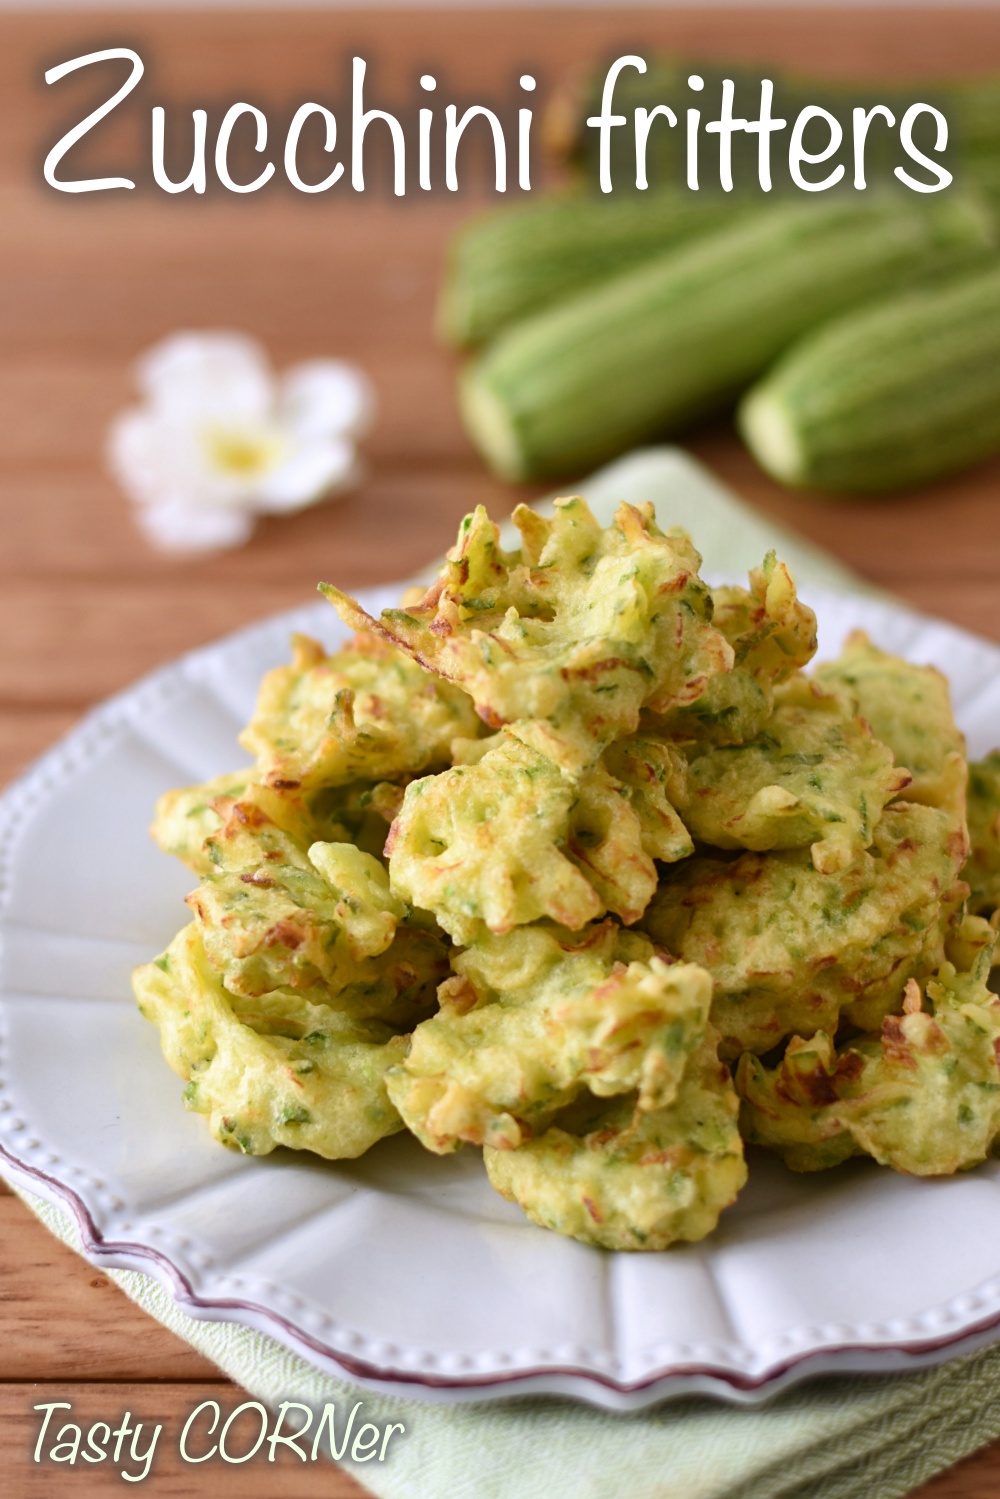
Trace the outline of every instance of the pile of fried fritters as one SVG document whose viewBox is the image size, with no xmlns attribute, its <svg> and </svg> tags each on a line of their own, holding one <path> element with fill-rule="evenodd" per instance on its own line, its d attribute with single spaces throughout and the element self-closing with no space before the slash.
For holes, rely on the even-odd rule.
<svg viewBox="0 0 1000 1499">
<path fill-rule="evenodd" d="M 851 636 L 840 658 L 803 674 L 816 649 L 816 619 L 773 554 L 740 587 L 708 588 L 687 533 L 657 528 L 652 507 L 623 505 L 604 530 L 580 498 L 557 501 L 551 520 L 519 506 L 520 548 L 507 553 L 483 508 L 467 517 L 437 581 L 417 600 L 374 619 L 332 586 L 323 590 L 357 637 L 334 655 L 297 636 L 292 663 L 267 674 L 243 742 L 255 766 L 161 799 L 153 836 L 199 875 L 188 924 L 165 953 L 134 975 L 140 1009 L 159 1029 L 166 1058 L 187 1083 L 183 1098 L 224 1144 L 252 1155 L 287 1146 L 346 1159 L 405 1126 L 433 1153 L 481 1145 L 490 1182 L 538 1224 L 606 1249 L 651 1250 L 707 1235 L 746 1181 L 744 1139 L 776 1151 L 795 1171 L 819 1170 L 860 1154 L 917 1176 L 950 1173 L 984 1160 L 1000 1133 L 1000 1001 L 988 986 L 1000 919 L 1000 751 L 969 768 L 943 676 Z"/>
</svg>

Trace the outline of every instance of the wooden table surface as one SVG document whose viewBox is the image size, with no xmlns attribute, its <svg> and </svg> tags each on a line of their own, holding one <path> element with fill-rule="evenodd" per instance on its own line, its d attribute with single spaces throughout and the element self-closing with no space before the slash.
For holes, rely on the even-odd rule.
<svg viewBox="0 0 1000 1499">
<path fill-rule="evenodd" d="M 100 698 L 181 651 L 271 612 L 309 599 L 321 574 L 353 587 L 402 576 L 448 544 L 460 515 L 480 500 L 502 515 L 521 496 L 485 475 L 461 431 L 453 399 L 453 362 L 432 341 L 431 312 L 444 243 L 475 197 L 392 200 L 377 192 L 306 199 L 276 185 L 253 197 L 168 198 L 142 182 L 134 194 L 61 196 L 42 185 L 41 160 L 57 135 L 102 96 L 84 76 L 46 90 L 44 68 L 105 45 L 133 45 L 148 64 L 142 95 L 79 153 L 73 168 L 100 172 L 143 161 L 143 123 L 153 102 L 183 107 L 248 98 L 288 115 L 302 100 L 327 97 L 353 51 L 368 59 L 386 101 L 412 95 L 414 78 L 428 66 L 468 99 L 487 99 L 526 68 L 539 75 L 542 95 L 612 48 L 668 46 L 846 75 L 899 78 L 1000 68 L 1000 12 L 950 8 L 946 11 L 688 11 L 414 12 L 5 15 L 0 24 L 0 780 L 7 780 Z M 241 327 L 265 340 L 278 363 L 327 353 L 355 358 L 371 373 L 380 397 L 380 423 L 369 443 L 370 479 L 344 502 L 261 527 L 247 549 L 211 560 L 182 563 L 153 554 L 131 527 L 126 505 L 102 470 L 102 441 L 109 419 L 130 397 L 130 363 L 152 341 L 180 327 Z M 18 1499 L 51 1493 L 53 1469 L 31 1466 L 36 1401 L 65 1398 L 92 1420 L 128 1408 L 143 1419 L 171 1423 L 209 1394 L 231 1405 L 238 1396 L 213 1366 L 139 1312 L 105 1278 L 52 1239 L 0 1185 L 0 1489 Z M 851 508 L 784 495 L 760 475 L 725 427 L 698 434 L 691 447 L 764 513 L 798 527 L 865 575 L 921 607 L 1000 641 L 1000 462 L 920 494 Z M 260 1464 L 182 1468 L 175 1459 L 156 1468 L 142 1492 L 165 1496 L 359 1496 L 358 1484 L 326 1467 Z M 1000 1495 L 1000 1444 L 972 1458 L 920 1491 L 924 1499 L 980 1499 Z M 118 1476 L 105 1468 L 60 1470 L 67 1493 L 117 1493 Z"/>
</svg>

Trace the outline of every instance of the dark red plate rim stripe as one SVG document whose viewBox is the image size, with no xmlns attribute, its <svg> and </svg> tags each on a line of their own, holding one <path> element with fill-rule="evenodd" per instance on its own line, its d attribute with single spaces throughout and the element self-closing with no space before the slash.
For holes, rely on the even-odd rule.
<svg viewBox="0 0 1000 1499">
<path fill-rule="evenodd" d="M 443 1377 L 384 1368 L 333 1350 L 272 1309 L 241 1300 L 200 1298 L 179 1268 L 161 1251 L 146 1245 L 105 1240 L 84 1202 L 71 1187 L 35 1167 L 29 1166 L 0 1145 L 0 1157 L 10 1163 L 16 1173 L 41 1183 L 65 1201 L 77 1220 L 86 1253 L 99 1259 L 119 1255 L 152 1261 L 168 1272 L 170 1278 L 182 1291 L 179 1302 L 207 1312 L 245 1312 L 281 1327 L 293 1343 L 302 1343 L 352 1376 L 388 1384 L 415 1385 L 435 1389 L 483 1389 L 550 1376 L 583 1380 L 622 1394 L 638 1393 L 672 1378 L 702 1376 L 727 1384 L 735 1390 L 750 1392 L 763 1389 L 792 1370 L 811 1361 L 854 1353 L 894 1353 L 905 1358 L 917 1358 L 940 1351 L 999 1326 L 1000 1313 L 939 1338 L 904 1344 L 856 1344 L 826 1345 L 773 1366 L 765 1374 L 753 1377 L 707 1364 L 678 1364 L 665 1367 L 636 1382 L 622 1382 L 586 1368 L 545 1364 L 489 1376 Z M 838 1370 L 875 1375 L 902 1371 Z"/>
</svg>

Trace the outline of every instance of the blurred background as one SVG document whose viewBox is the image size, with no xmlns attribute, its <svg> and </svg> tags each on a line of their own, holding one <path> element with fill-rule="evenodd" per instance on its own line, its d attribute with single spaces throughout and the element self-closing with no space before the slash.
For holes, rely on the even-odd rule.
<svg viewBox="0 0 1000 1499">
<path fill-rule="evenodd" d="M 320 574 L 351 587 L 405 575 L 447 546 L 460 515 L 482 500 L 498 514 L 549 485 L 515 488 L 490 475 L 462 427 L 454 393 L 458 357 L 434 335 L 435 306 L 449 242 L 470 214 L 497 201 L 485 156 L 470 152 L 459 193 L 390 195 L 385 177 L 360 196 L 343 182 L 330 193 L 307 198 L 277 178 L 257 194 L 165 195 L 149 183 L 149 110 L 157 100 L 182 115 L 204 106 L 213 121 L 237 98 L 255 102 L 278 126 L 303 100 L 343 98 L 351 55 L 367 58 L 373 103 L 413 107 L 419 74 L 432 68 L 443 96 L 467 101 L 511 98 L 520 73 L 536 75 L 539 119 L 560 100 L 574 100 L 593 69 L 624 48 L 796 70 L 814 77 L 877 83 L 1000 72 L 1000 16 L 993 7 L 636 8 L 354 7 L 152 7 L 132 5 L 113 10 L 12 8 L 0 14 L 0 630 L 0 774 L 5 778 L 91 703 L 176 652 L 309 596 Z M 151 343 L 181 328 L 235 328 L 261 338 L 277 365 L 324 354 L 356 360 L 376 385 L 380 415 L 366 446 L 369 478 L 343 501 L 264 523 L 244 550 L 182 562 L 153 552 L 132 524 L 128 505 L 105 471 L 103 447 L 109 420 L 132 398 L 132 363 Z M 920 605 L 995 636 L 1000 544 L 994 501 L 1000 465 L 995 462 L 917 493 L 851 506 L 789 494 L 765 477 L 723 419 L 689 434 L 690 447 L 763 512 L 788 520 L 876 581 Z M 142 87 L 73 152 L 71 176 L 145 170 L 134 193 L 58 194 L 42 181 L 43 156 L 59 135 L 107 94 L 106 76 L 85 69 L 47 88 L 44 69 L 107 44 L 134 46 L 147 63 Z M 536 153 L 538 186 L 565 178 L 565 161 Z"/>
</svg>

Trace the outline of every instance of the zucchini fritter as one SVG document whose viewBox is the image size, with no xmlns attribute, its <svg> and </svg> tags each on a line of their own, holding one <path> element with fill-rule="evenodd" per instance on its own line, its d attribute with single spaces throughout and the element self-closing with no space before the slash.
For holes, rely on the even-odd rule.
<svg viewBox="0 0 1000 1499">
<path fill-rule="evenodd" d="M 206 840 L 221 828 L 225 819 L 225 809 L 233 801 L 246 794 L 254 776 L 253 768 L 216 777 L 207 783 L 168 791 L 158 799 L 150 832 L 154 840 L 162 851 L 177 858 L 195 873 L 202 875 L 212 872 L 212 863 L 205 850 Z"/>
<path fill-rule="evenodd" d="M 349 843 L 316 843 L 307 848 L 268 818 L 255 800 L 233 802 L 223 827 L 205 842 L 212 872 L 186 900 L 194 912 L 208 959 L 228 991 L 239 996 L 259 996 L 281 987 L 299 991 L 322 983 L 333 993 L 349 995 L 355 1011 L 400 1021 L 417 1019 L 433 1008 L 434 985 L 448 972 L 444 944 L 433 931 L 406 924 L 407 907 L 390 892 L 388 876 L 380 861 Z"/>
<path fill-rule="evenodd" d="M 702 694 L 692 703 L 673 710 L 656 725 L 668 735 L 714 745 L 741 744 L 759 734 L 772 710 L 774 687 L 808 664 L 817 650 L 816 614 L 798 600 L 792 575 L 773 553 L 768 553 L 761 567 L 750 571 L 750 590 L 728 585 L 713 590 L 713 623 L 734 650 L 732 671 L 711 676 Z"/>
<path fill-rule="evenodd" d="M 374 635 L 360 632 L 348 646 L 328 657 L 319 643 L 301 634 L 293 638 L 293 663 L 269 671 L 261 684 L 255 713 L 240 742 L 257 760 L 257 779 L 280 790 L 341 786 L 356 780 L 392 780 L 448 763 L 451 739 L 477 733 L 476 715 L 468 697 Z"/>
<path fill-rule="evenodd" d="M 602 1098 L 638 1090 L 640 1108 L 653 1108 L 671 1102 L 688 1055 L 700 1042 L 708 1016 L 712 981 L 692 964 L 669 966 L 656 956 L 649 940 L 606 921 L 575 935 L 551 924 L 526 927 L 502 937 L 488 936 L 452 960 L 456 976 L 439 990 L 440 1012 L 415 1028 L 406 1059 L 388 1075 L 389 1094 L 408 1127 L 431 1150 L 443 1154 L 465 1143 L 514 1147 L 528 1139 L 585 1088 Z"/>
<path fill-rule="evenodd" d="M 676 809 L 684 798 L 687 774 L 686 762 L 676 746 L 656 735 L 640 732 L 615 741 L 604 753 L 601 763 L 620 786 L 639 822 L 641 845 L 646 854 L 664 863 L 672 863 L 689 856 L 695 850 L 692 838 Z"/>
<path fill-rule="evenodd" d="M 969 859 L 962 876 L 971 886 L 970 909 L 986 915 L 1000 907 L 1000 749 L 981 761 L 969 766 L 968 819 L 971 847 Z"/>
<path fill-rule="evenodd" d="M 305 794 L 297 788 L 279 790 L 256 782 L 254 768 L 217 777 L 206 783 L 167 792 L 158 800 L 151 833 L 161 850 L 178 858 L 198 875 L 211 874 L 215 866 L 205 843 L 222 829 L 235 801 L 252 802 L 270 819 L 305 846 L 315 842 L 352 842 L 365 852 L 381 856 L 391 822 L 401 804 L 404 786 L 389 782 L 372 783 L 360 781 Z"/>
<path fill-rule="evenodd" d="M 485 1148 L 484 1159 L 491 1184 L 541 1226 L 603 1248 L 613 1250 L 663 1250 L 676 1241 L 698 1241 L 714 1230 L 722 1210 L 733 1202 L 748 1178 L 738 1126 L 738 1100 L 727 1068 L 717 1060 L 715 1032 L 709 1027 L 701 1044 L 687 1062 L 674 1099 L 664 1107 L 643 1112 L 634 1093 L 605 1103 L 588 1095 L 539 1136 L 512 1150 Z"/>
<path fill-rule="evenodd" d="M 187 1083 L 183 1098 L 188 1109 L 207 1116 L 210 1131 L 219 1142 L 250 1155 L 265 1155 L 279 1145 L 309 1150 L 329 1159 L 358 1157 L 379 1139 L 403 1127 L 385 1092 L 385 1068 L 402 1058 L 406 1040 L 381 1021 L 359 1019 L 329 1005 L 323 987 L 296 992 L 280 990 L 251 999 L 238 999 L 224 988 L 208 959 L 194 923 L 182 930 L 162 956 L 135 971 L 133 981 L 140 1012 L 158 1028 L 166 1060 Z"/>
<path fill-rule="evenodd" d="M 612 740 L 636 730 L 643 705 L 660 712 L 698 698 L 711 676 L 732 666 L 733 649 L 712 623 L 712 598 L 698 574 L 700 559 L 684 531 L 660 532 L 650 507 L 619 506 L 613 525 L 603 530 L 581 498 L 557 500 L 553 517 L 546 519 L 522 505 L 513 514 L 523 539 L 519 551 L 503 552 L 497 529 L 482 507 L 467 518 L 439 578 L 420 602 L 372 620 L 355 601 L 330 586 L 323 589 L 348 625 L 376 631 L 426 666 L 469 692 L 482 719 L 493 728 L 516 723 L 519 736 L 561 768 L 576 773 L 593 763 Z"/>
<path fill-rule="evenodd" d="M 846 869 L 830 875 L 815 870 L 807 852 L 745 854 L 732 862 L 700 857 L 670 869 L 641 923 L 657 943 L 679 958 L 706 967 L 715 983 L 712 1019 L 722 1035 L 721 1054 L 732 1059 L 744 1050 L 764 1054 L 788 1035 L 835 1031 L 841 1016 L 863 1029 L 872 1029 L 901 1002 L 907 979 L 934 971 L 943 960 L 948 925 L 965 890 L 954 886 L 965 857 L 965 835 L 946 811 L 902 802 L 888 808 L 875 829 L 872 848 Z"/>
<path fill-rule="evenodd" d="M 956 764 L 965 760 L 965 741 L 954 720 L 947 681 L 934 667 L 917 665 L 875 647 L 864 632 L 855 631 L 847 639 L 839 658 L 818 665 L 814 676 L 821 684 L 846 686 L 856 697 L 860 714 L 870 724 L 876 737 L 893 751 L 897 764 L 906 768 L 911 776 L 907 799 L 933 806 L 946 806 L 954 789 Z"/>
<path fill-rule="evenodd" d="M 771 1071 L 750 1055 L 741 1058 L 736 1081 L 743 1099 L 742 1126 L 746 1139 L 777 1151 L 793 1171 L 812 1171 L 834 1166 L 854 1155 L 866 1154 L 900 1172 L 924 1176 L 951 1174 L 986 1159 L 1000 1130 L 1000 998 L 986 987 L 993 953 L 992 940 L 982 945 L 972 970 L 963 973 L 947 962 L 922 990 L 915 978 L 907 982 L 902 1015 L 886 1016 L 879 1036 L 868 1036 L 838 1047 L 824 1031 L 807 1040 L 792 1038 L 781 1063 Z"/>
<path fill-rule="evenodd" d="M 652 853 L 687 854 L 694 846 L 663 794 L 663 765 L 633 739 L 614 746 L 615 760 L 630 783 L 626 787 L 598 763 L 574 780 L 521 740 L 505 733 L 477 760 L 410 783 L 386 844 L 393 890 L 413 905 L 432 912 L 456 942 L 470 943 L 485 929 L 498 934 L 546 917 L 574 931 L 611 910 L 629 924 L 642 915 L 657 885 L 657 873 Z"/>
<path fill-rule="evenodd" d="M 892 751 L 873 737 L 871 730 L 842 697 L 799 675 L 778 689 L 774 711 L 759 734 L 742 745 L 711 748 L 691 747 L 685 797 L 679 808 L 694 838 L 718 848 L 762 851 L 811 847 L 812 862 L 819 872 L 833 874 L 844 870 L 871 844 L 874 828 L 886 804 L 909 785 L 909 771 L 895 767 Z"/>
</svg>

